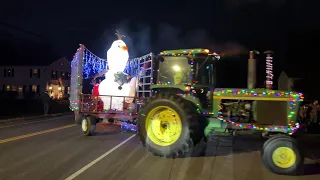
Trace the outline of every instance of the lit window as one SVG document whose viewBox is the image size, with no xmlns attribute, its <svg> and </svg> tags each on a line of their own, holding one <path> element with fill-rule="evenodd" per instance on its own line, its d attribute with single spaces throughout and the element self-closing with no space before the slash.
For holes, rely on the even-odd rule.
<svg viewBox="0 0 320 180">
<path fill-rule="evenodd" d="M 10 85 L 6 85 L 6 91 L 10 91 L 11 89 Z"/>
<path fill-rule="evenodd" d="M 67 90 L 68 92 L 66 93 L 70 94 L 70 87 L 68 87 Z"/>
<path fill-rule="evenodd" d="M 32 85 L 32 92 L 37 92 L 37 85 Z"/>
<path fill-rule="evenodd" d="M 30 69 L 30 76 L 31 78 L 36 77 L 40 78 L 40 69 L 37 69 L 33 68 L 35 69 Z"/>
<path fill-rule="evenodd" d="M 18 87 L 18 92 L 21 93 L 23 92 L 23 87 L 21 86 Z"/>
<path fill-rule="evenodd" d="M 12 85 L 12 89 L 10 90 L 14 91 L 17 91 L 17 87 L 14 85 Z"/>
</svg>

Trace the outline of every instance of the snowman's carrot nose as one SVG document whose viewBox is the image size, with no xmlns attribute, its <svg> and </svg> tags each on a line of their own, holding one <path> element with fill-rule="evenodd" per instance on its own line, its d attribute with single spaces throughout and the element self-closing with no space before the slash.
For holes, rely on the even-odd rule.
<svg viewBox="0 0 320 180">
<path fill-rule="evenodd" d="M 121 49 L 124 50 L 128 50 L 128 47 L 126 46 L 121 46 Z"/>
</svg>

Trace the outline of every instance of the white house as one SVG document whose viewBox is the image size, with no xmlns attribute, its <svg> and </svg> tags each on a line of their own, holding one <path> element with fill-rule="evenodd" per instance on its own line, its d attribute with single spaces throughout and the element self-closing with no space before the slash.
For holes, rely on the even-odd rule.
<svg viewBox="0 0 320 180">
<path fill-rule="evenodd" d="M 0 72 L 2 72 L 0 75 L 0 84 L 3 84 L 0 87 L 0 91 L 15 91 L 21 94 L 27 92 L 31 92 L 40 93 L 47 90 L 52 97 L 58 99 L 62 98 L 68 94 L 70 90 L 70 62 L 64 57 L 63 57 L 48 65 L 38 66 L 37 65 L 31 66 L 21 66 L 17 65 L 11 66 L 8 65 L 4 66 L 0 66 Z"/>
<path fill-rule="evenodd" d="M 302 80 L 304 76 L 295 72 L 291 73 L 288 70 L 287 72 L 283 71 L 282 71 L 278 79 L 278 90 L 288 91 L 292 91 L 295 90 L 294 87 L 298 80 Z"/>
</svg>

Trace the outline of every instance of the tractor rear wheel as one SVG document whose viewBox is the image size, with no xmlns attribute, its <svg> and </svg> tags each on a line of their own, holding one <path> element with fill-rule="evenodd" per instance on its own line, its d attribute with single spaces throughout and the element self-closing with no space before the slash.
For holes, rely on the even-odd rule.
<svg viewBox="0 0 320 180">
<path fill-rule="evenodd" d="M 151 153 L 156 156 L 171 158 L 186 156 L 201 139 L 204 135 L 204 126 L 201 125 L 201 122 L 196 111 L 192 107 L 191 103 L 173 94 L 158 94 L 149 98 L 149 99 L 139 114 L 138 123 L 138 135 L 142 143 L 147 149 Z"/>
</svg>

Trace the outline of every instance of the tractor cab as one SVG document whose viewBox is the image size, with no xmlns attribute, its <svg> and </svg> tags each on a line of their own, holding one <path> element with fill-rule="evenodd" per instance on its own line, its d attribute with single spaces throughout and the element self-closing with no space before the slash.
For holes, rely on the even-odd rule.
<svg viewBox="0 0 320 180">
<path fill-rule="evenodd" d="M 161 91 L 172 91 L 172 93 L 183 94 L 191 94 L 199 100 L 199 102 L 195 102 L 195 104 L 200 104 L 201 108 L 204 110 L 212 108 L 212 93 L 214 88 L 216 84 L 216 63 L 221 57 L 216 53 L 212 53 L 207 49 L 187 49 L 185 50 L 170 50 L 161 52 L 160 55 L 155 58 L 154 67 L 154 79 L 155 86 L 152 88 Z"/>
</svg>

